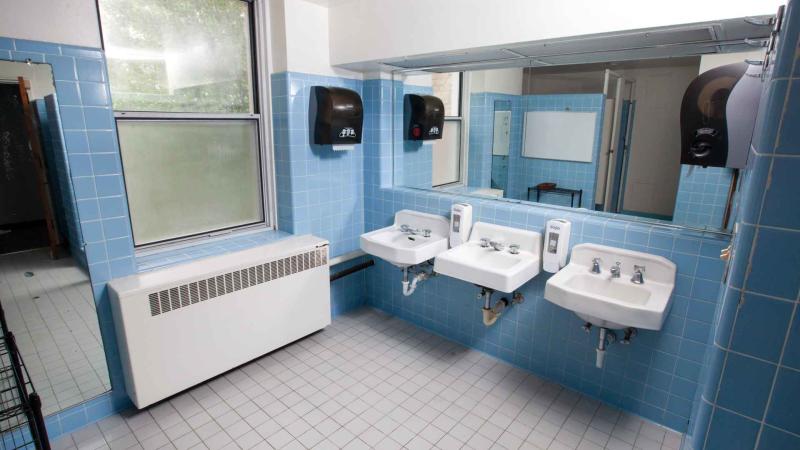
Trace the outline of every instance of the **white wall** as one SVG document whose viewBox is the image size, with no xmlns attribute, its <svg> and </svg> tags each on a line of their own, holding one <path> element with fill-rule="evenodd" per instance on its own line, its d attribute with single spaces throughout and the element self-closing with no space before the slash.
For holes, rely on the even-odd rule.
<svg viewBox="0 0 800 450">
<path fill-rule="evenodd" d="M 274 72 L 290 71 L 322 75 L 341 76 L 353 78 L 360 78 L 362 74 L 342 69 L 331 67 L 330 58 L 328 7 L 323 4 L 316 3 L 309 0 L 270 0 L 270 5 L 273 66 Z"/>
<path fill-rule="evenodd" d="M 747 59 L 754 60 L 763 60 L 765 52 L 764 50 L 756 50 L 748 52 L 726 53 L 703 55 L 701 57 L 699 71 L 700 74 L 717 67 L 724 65 L 743 62 Z"/>
<path fill-rule="evenodd" d="M 672 67 L 614 70 L 625 77 L 636 81 L 634 123 L 632 133 L 631 151 L 628 165 L 623 204 L 623 210 L 644 212 L 668 216 L 672 215 L 680 176 L 680 108 L 683 96 L 688 85 L 698 75 L 698 63 L 691 63 Z"/>
<path fill-rule="evenodd" d="M 517 95 L 522 94 L 523 78 L 523 68 L 508 68 L 506 69 L 497 69 L 474 71 L 470 71 L 470 91 L 474 93 L 479 92 L 487 92 Z"/>
<path fill-rule="evenodd" d="M 30 81 L 30 88 L 28 94 L 31 101 L 44 98 L 46 96 L 55 93 L 55 88 L 52 69 L 50 65 L 46 64 L 27 64 L 22 62 L 0 61 L 0 80 L 15 80 L 20 76 Z"/>
<path fill-rule="evenodd" d="M 3 0 L 0 16 L 0 36 L 7 37 L 92 47 L 101 47 L 101 42 L 95 0 Z"/>
<path fill-rule="evenodd" d="M 330 22 L 331 63 L 336 65 L 369 61 L 377 61 L 408 56 L 598 33 L 720 20 L 755 15 L 774 14 L 785 0 L 675 0 L 668 2 L 633 0 L 618 0 L 611 2 L 592 0 L 551 1 L 505 0 L 501 2 L 481 0 L 349 0 L 330 3 Z"/>
</svg>

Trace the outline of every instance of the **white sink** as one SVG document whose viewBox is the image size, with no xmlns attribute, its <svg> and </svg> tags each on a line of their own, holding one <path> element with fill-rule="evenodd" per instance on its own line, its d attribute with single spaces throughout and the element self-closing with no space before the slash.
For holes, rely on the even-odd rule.
<svg viewBox="0 0 800 450">
<path fill-rule="evenodd" d="M 468 242 L 440 254 L 435 258 L 434 272 L 463 280 L 484 287 L 503 292 L 512 292 L 537 275 L 540 270 L 542 237 L 540 233 L 480 222 L 475 222 Z M 481 237 L 504 244 L 503 250 L 496 250 L 492 247 L 481 247 Z M 514 254 L 509 251 L 510 244 L 520 245 L 519 254 Z"/>
<path fill-rule="evenodd" d="M 363 234 L 360 238 L 360 247 L 364 252 L 380 258 L 400 267 L 406 267 L 424 262 L 433 258 L 440 253 L 448 250 L 449 221 L 441 216 L 409 210 L 401 210 L 396 213 L 394 225 Z M 400 229 L 403 224 L 416 231 L 412 232 L 405 232 Z M 423 230 L 429 230 L 430 234 L 426 237 Z"/>
<path fill-rule="evenodd" d="M 650 254 L 594 244 L 580 244 L 573 247 L 569 263 L 546 282 L 544 297 L 549 301 L 574 312 L 582 319 L 598 327 L 618 329 L 630 327 L 660 331 L 671 304 L 671 295 L 675 286 L 676 265 L 665 258 Z M 645 266 L 643 285 L 632 283 L 634 265 Z M 618 260 L 622 271 L 619 278 L 611 278 L 610 269 Z M 601 274 L 596 274 L 591 271 L 594 258 L 600 258 Z"/>
</svg>

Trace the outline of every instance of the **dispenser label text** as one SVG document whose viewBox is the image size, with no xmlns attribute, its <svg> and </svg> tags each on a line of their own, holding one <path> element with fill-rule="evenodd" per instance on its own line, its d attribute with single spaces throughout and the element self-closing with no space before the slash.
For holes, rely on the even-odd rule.
<svg viewBox="0 0 800 450">
<path fill-rule="evenodd" d="M 356 133 L 354 129 L 350 127 L 345 127 L 347 128 L 344 128 L 340 131 L 339 136 L 341 138 L 354 138 L 356 137 Z"/>
</svg>

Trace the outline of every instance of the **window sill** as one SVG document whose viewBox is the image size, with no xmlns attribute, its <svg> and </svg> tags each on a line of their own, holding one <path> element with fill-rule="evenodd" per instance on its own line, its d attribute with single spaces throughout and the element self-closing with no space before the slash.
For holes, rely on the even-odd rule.
<svg viewBox="0 0 800 450">
<path fill-rule="evenodd" d="M 135 256 L 138 272 L 145 272 L 168 267 L 207 257 L 226 254 L 274 242 L 292 236 L 290 233 L 272 229 L 259 229 L 261 230 L 239 233 L 195 242 L 189 245 L 144 252 Z"/>
</svg>

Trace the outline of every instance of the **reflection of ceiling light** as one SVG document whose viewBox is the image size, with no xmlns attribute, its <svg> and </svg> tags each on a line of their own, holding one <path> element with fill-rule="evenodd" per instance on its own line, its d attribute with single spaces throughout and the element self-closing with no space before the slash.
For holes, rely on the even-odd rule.
<svg viewBox="0 0 800 450">
<path fill-rule="evenodd" d="M 122 47 L 108 46 L 105 51 L 106 54 L 109 59 L 130 60 L 165 60 L 166 56 L 163 51 L 155 50 L 146 50 Z"/>
</svg>

